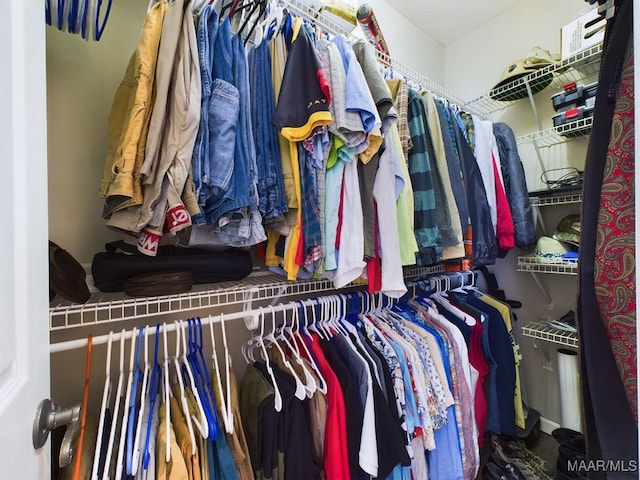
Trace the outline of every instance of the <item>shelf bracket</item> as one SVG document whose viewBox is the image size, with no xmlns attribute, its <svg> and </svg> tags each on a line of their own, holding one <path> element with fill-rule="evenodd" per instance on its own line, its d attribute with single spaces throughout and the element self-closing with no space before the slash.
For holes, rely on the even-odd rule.
<svg viewBox="0 0 640 480">
<path fill-rule="evenodd" d="M 542 131 L 542 125 L 533 96 L 533 94 L 528 78 L 525 78 L 524 82 L 527 92 L 528 96 L 538 129 L 538 131 Z M 544 180 L 546 185 L 548 185 L 548 178 L 545 167 L 543 159 L 541 153 L 538 148 L 540 148 L 536 139 L 533 139 L 533 144 L 541 169 Z"/>
<path fill-rule="evenodd" d="M 529 272 L 537 286 L 539 290 L 547 302 L 547 306 L 549 310 L 553 310 L 554 306 L 553 301 L 548 292 L 540 280 L 535 272 Z"/>
</svg>

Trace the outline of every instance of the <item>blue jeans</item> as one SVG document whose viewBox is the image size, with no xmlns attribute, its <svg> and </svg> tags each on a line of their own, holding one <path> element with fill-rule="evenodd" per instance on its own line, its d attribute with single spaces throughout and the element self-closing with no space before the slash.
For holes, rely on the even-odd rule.
<svg viewBox="0 0 640 480">
<path fill-rule="evenodd" d="M 214 72 L 219 72 L 222 77 L 232 77 L 239 94 L 239 112 L 234 147 L 234 157 L 233 168 L 228 188 L 222 196 L 212 196 L 207 198 L 203 209 L 207 224 L 219 227 L 221 218 L 228 213 L 233 217 L 237 219 L 236 210 L 247 208 L 251 211 L 258 209 L 257 191 L 256 184 L 255 150 L 249 112 L 249 91 L 246 55 L 243 42 L 241 37 L 235 36 L 230 42 L 233 54 L 231 72 L 224 72 L 218 62 L 218 57 L 214 61 Z M 222 45 L 226 43 L 221 37 L 226 36 L 228 28 L 223 28 L 228 22 L 228 18 L 219 27 L 218 39 Z"/>
<path fill-rule="evenodd" d="M 288 209 L 286 201 L 280 154 L 280 147 L 276 131 L 272 125 L 271 120 L 275 112 L 275 102 L 271 74 L 271 61 L 268 42 L 265 40 L 251 52 L 254 57 L 251 88 L 253 92 L 252 96 L 254 109 L 252 113 L 255 139 L 258 182 L 259 209 L 265 220 L 275 220 L 281 218 Z"/>
<path fill-rule="evenodd" d="M 201 198 L 206 198 L 206 186 L 208 182 L 209 162 L 209 110 L 208 106 L 210 101 L 213 83 L 212 72 L 212 55 L 218 31 L 218 14 L 210 5 L 206 5 L 200 15 L 196 32 L 201 75 L 202 103 L 200 123 L 194 147 L 192 159 L 192 174 L 196 196 L 199 200 L 200 207 L 202 205 Z M 193 223 L 204 223 L 204 215 L 201 213 L 193 217 Z"/>
</svg>

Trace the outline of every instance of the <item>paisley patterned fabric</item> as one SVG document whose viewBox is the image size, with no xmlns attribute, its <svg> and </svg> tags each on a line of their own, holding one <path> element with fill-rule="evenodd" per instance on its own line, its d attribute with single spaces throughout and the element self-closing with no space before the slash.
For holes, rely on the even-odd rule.
<svg viewBox="0 0 640 480">
<path fill-rule="evenodd" d="M 633 43 L 630 42 L 625 55 L 624 65 L 617 95 L 600 199 L 599 214 L 597 229 L 594 274 L 596 296 L 618 369 L 634 416 L 637 422 L 636 309 L 635 259 L 635 212 L 634 179 L 635 167 L 634 144 L 634 82 Z"/>
</svg>

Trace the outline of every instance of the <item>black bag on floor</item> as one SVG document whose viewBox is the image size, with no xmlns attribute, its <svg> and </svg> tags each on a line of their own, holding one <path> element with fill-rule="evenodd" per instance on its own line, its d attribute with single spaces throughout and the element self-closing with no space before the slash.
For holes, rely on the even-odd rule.
<svg viewBox="0 0 640 480">
<path fill-rule="evenodd" d="M 112 242 L 105 245 L 106 251 L 95 254 L 92 264 L 92 272 L 94 285 L 102 292 L 116 292 L 125 290 L 125 283 L 128 279 L 145 274 L 160 273 L 190 272 L 193 285 L 228 281 L 241 280 L 251 273 L 253 266 L 250 252 L 246 250 L 232 249 L 221 251 L 215 251 L 199 248 L 184 248 L 171 245 L 159 247 L 157 255 L 152 257 L 139 253 L 135 247 L 124 242 Z M 153 289 L 157 295 L 174 293 L 168 284 L 165 294 L 161 285 L 157 283 L 158 275 L 150 277 L 156 282 Z M 171 274 L 166 276 L 171 279 Z"/>
</svg>

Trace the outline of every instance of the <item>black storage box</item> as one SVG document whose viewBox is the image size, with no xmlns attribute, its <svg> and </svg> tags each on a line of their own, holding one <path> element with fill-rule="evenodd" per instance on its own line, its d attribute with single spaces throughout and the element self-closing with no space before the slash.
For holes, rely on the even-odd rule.
<svg viewBox="0 0 640 480">
<path fill-rule="evenodd" d="M 123 242 L 113 242 L 105 245 L 106 251 L 95 254 L 92 264 L 92 272 L 94 285 L 102 292 L 111 292 L 124 291 L 126 282 L 133 277 L 146 274 L 161 273 L 190 272 L 192 285 L 240 280 L 251 274 L 253 264 L 250 252 L 242 249 L 231 249 L 219 252 L 200 248 L 182 248 L 171 245 L 159 247 L 157 257 L 152 257 L 141 254 Z"/>
<path fill-rule="evenodd" d="M 581 106 L 557 114 L 552 117 L 554 126 L 560 135 L 571 137 L 583 136 L 589 133 L 591 128 L 589 124 L 578 128 L 572 128 L 572 122 L 576 122 L 593 116 L 594 106 L 589 107 Z"/>
<path fill-rule="evenodd" d="M 551 97 L 554 110 L 558 112 L 576 108 L 581 106 L 590 107 L 594 106 L 598 83 L 593 83 L 589 85 L 579 85 L 574 82 L 568 84 L 563 87 L 563 91 L 556 94 Z"/>
</svg>

